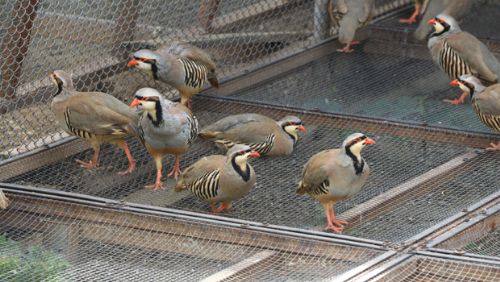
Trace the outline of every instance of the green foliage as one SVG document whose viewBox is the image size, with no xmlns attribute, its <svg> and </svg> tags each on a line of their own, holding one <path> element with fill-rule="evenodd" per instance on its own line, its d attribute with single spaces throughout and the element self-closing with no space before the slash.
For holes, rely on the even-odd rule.
<svg viewBox="0 0 500 282">
<path fill-rule="evenodd" d="M 11 282 L 38 281 L 48 281 L 52 282 L 61 281 L 59 274 L 69 266 L 68 262 L 61 256 L 51 251 L 43 249 L 41 246 L 33 246 L 23 249 L 18 242 L 9 239 L 0 235 L 0 281 Z"/>
</svg>

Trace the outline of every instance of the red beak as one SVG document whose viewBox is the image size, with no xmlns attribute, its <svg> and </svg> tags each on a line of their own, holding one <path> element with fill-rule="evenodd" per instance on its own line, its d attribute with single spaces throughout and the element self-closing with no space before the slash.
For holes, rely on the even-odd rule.
<svg viewBox="0 0 500 282">
<path fill-rule="evenodd" d="M 427 22 L 429 25 L 433 25 L 436 24 L 437 21 L 433 18 L 432 18 Z"/>
<path fill-rule="evenodd" d="M 256 158 L 260 157 L 260 155 L 257 151 L 251 151 L 248 155 L 248 156 L 253 157 L 258 157 Z"/>
<path fill-rule="evenodd" d="M 129 68 L 132 68 L 140 64 L 139 63 L 137 60 L 133 59 L 129 61 L 127 65 Z"/>
<path fill-rule="evenodd" d="M 301 125 L 297 127 L 297 130 L 301 131 L 305 133 L 307 132 L 306 128 L 302 125 Z"/>
<path fill-rule="evenodd" d="M 460 84 L 457 79 L 455 79 L 451 81 L 450 84 L 452 86 L 458 87 Z"/>
<path fill-rule="evenodd" d="M 137 107 L 140 103 L 141 102 L 137 99 L 135 99 L 131 102 L 130 107 Z"/>
<path fill-rule="evenodd" d="M 376 142 L 372 139 L 367 137 L 364 142 L 365 145 L 369 145 L 376 144 Z"/>
</svg>

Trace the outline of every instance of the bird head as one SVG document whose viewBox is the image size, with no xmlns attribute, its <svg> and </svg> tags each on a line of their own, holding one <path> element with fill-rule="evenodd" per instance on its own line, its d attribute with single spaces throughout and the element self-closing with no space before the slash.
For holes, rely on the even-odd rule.
<svg viewBox="0 0 500 282">
<path fill-rule="evenodd" d="M 469 74 L 464 74 L 466 75 L 462 75 L 457 79 L 452 80 L 450 83 L 451 86 L 458 87 L 463 91 L 466 93 L 470 94 L 472 98 L 475 91 L 481 91 L 485 88 L 484 87 L 479 79 L 474 76 Z"/>
<path fill-rule="evenodd" d="M 161 100 L 161 95 L 156 89 L 150 88 L 142 88 L 135 92 L 135 98 L 130 105 L 130 107 L 136 107 L 141 110 L 143 110 L 149 112 L 155 111 L 157 108 L 157 104 L 159 104 Z"/>
<path fill-rule="evenodd" d="M 435 31 L 435 34 L 440 34 L 451 31 L 460 31 L 460 28 L 456 20 L 452 17 L 448 15 L 444 14 L 440 14 L 435 17 L 430 19 L 428 22 L 429 25 L 432 25 Z"/>
<path fill-rule="evenodd" d="M 298 117 L 294 116 L 285 116 L 285 117 L 281 119 L 278 123 L 285 132 L 291 136 L 296 141 L 298 138 L 298 134 L 297 136 L 298 131 L 306 132 L 306 128 L 304 127 L 303 123 Z"/>
<path fill-rule="evenodd" d="M 56 70 L 50 73 L 49 72 L 49 77 L 54 84 L 58 87 L 58 95 L 62 90 L 64 88 L 73 89 L 73 85 L 71 77 L 71 75 L 66 72 L 62 70 Z"/>
<path fill-rule="evenodd" d="M 359 156 L 360 153 L 363 148 L 368 145 L 376 144 L 376 142 L 362 133 L 354 133 L 350 135 L 349 135 L 343 142 L 342 146 L 347 150 L 351 151 L 354 155 Z"/>
<path fill-rule="evenodd" d="M 229 159 L 234 159 L 235 163 L 239 165 L 240 166 L 245 166 L 247 161 L 249 157 L 253 157 L 257 158 L 261 156 L 260 155 L 257 151 L 252 150 L 249 146 L 240 144 L 236 144 L 231 149 L 230 148 L 226 154 Z"/>
<path fill-rule="evenodd" d="M 130 68 L 137 68 L 146 71 L 150 71 L 154 72 L 157 66 L 157 64 L 160 59 L 159 55 L 152 51 L 147 49 L 143 49 L 136 52 L 132 55 L 134 57 L 128 62 L 127 66 Z"/>
</svg>

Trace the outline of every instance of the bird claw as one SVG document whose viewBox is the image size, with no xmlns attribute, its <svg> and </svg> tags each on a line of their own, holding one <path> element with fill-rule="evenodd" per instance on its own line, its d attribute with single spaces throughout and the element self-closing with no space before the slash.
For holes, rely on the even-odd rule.
<svg viewBox="0 0 500 282">
<path fill-rule="evenodd" d="M 332 223 L 335 225 L 337 225 L 343 228 L 345 227 L 343 226 L 348 224 L 348 222 L 347 221 L 340 219 L 336 219 L 332 220 Z"/>
<path fill-rule="evenodd" d="M 160 181 L 161 182 L 157 182 L 153 184 L 143 186 L 148 189 L 152 189 L 153 191 L 164 190 L 165 190 L 166 187 L 162 184 L 164 183 Z"/>
<path fill-rule="evenodd" d="M 490 143 L 490 147 L 487 147 L 486 150 L 489 151 L 500 151 L 500 141 L 498 144 Z"/>
<path fill-rule="evenodd" d="M 346 47 L 339 49 L 335 50 L 338 52 L 343 53 L 351 53 L 355 50 L 347 46 Z"/>
<path fill-rule="evenodd" d="M 118 171 L 118 175 L 124 176 L 127 175 L 131 174 L 135 168 L 135 161 L 134 163 L 130 163 L 127 169 L 127 170 L 119 172 Z"/>
<path fill-rule="evenodd" d="M 452 105 L 458 105 L 463 104 L 465 103 L 464 99 L 460 98 L 455 98 L 457 99 L 444 99 L 443 101 Z"/>
<path fill-rule="evenodd" d="M 169 177 L 173 177 L 173 178 L 177 179 L 178 177 L 181 173 L 180 168 L 176 167 L 174 167 L 168 174 L 167 176 Z"/>
<path fill-rule="evenodd" d="M 95 164 L 92 160 L 86 161 L 84 161 L 77 159 L 74 160 L 81 165 L 79 166 L 86 169 L 92 169 L 98 166 L 97 165 L 96 162 Z"/>
<path fill-rule="evenodd" d="M 328 225 L 323 229 L 326 231 L 332 231 L 336 233 L 341 234 L 343 232 L 344 228 L 343 226 Z"/>
<path fill-rule="evenodd" d="M 411 24 L 416 23 L 416 18 L 412 17 L 405 19 L 399 19 L 399 23 Z"/>
</svg>

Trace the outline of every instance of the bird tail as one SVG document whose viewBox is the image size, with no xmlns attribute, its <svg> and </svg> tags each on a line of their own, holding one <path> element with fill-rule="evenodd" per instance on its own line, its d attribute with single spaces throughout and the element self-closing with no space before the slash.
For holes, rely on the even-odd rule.
<svg viewBox="0 0 500 282">
<path fill-rule="evenodd" d="M 301 195 L 306 193 L 306 188 L 301 180 L 298 184 L 298 189 L 297 187 L 296 193 Z"/>
<path fill-rule="evenodd" d="M 175 192 L 180 192 L 186 189 L 186 185 L 184 185 L 184 182 L 182 178 L 176 183 L 175 190 L 174 188 Z"/>
<path fill-rule="evenodd" d="M 10 201 L 5 195 L 1 189 L 0 190 L 0 209 L 6 209 L 9 205 Z"/>
<path fill-rule="evenodd" d="M 216 88 L 219 88 L 219 84 L 218 79 L 216 75 L 215 70 L 210 70 L 210 71 L 207 75 L 207 79 L 212 86 Z"/>
</svg>

